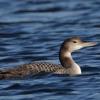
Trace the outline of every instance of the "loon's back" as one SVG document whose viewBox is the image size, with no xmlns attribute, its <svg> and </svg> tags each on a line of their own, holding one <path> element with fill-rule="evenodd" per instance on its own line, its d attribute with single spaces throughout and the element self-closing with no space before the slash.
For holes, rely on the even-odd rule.
<svg viewBox="0 0 100 100">
<path fill-rule="evenodd" d="M 54 72 L 54 73 L 59 70 L 60 71 L 61 71 L 62 75 L 65 71 L 65 68 L 60 65 L 48 63 L 45 62 L 44 64 L 43 62 L 41 63 L 37 62 L 39 63 L 26 64 L 19 66 L 18 67 L 6 70 L 2 71 L 4 70 L 0 71 L 0 79 L 14 78 L 17 77 L 23 77 L 27 75 L 34 75 L 40 72 Z M 60 70 L 62 69 L 62 71 Z"/>
</svg>

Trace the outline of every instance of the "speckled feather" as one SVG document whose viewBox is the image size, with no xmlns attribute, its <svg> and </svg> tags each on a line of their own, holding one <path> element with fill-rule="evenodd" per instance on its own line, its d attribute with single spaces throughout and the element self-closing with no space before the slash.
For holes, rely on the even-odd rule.
<svg viewBox="0 0 100 100">
<path fill-rule="evenodd" d="M 60 65 L 54 64 L 52 64 L 44 62 L 45 63 L 38 63 L 26 64 L 19 66 L 15 68 L 2 71 L 0 71 L 0 79 L 12 78 L 17 77 L 23 77 L 27 75 L 31 75 L 29 74 L 34 75 L 40 72 L 47 72 L 45 73 L 49 72 L 53 72 L 57 74 L 62 74 L 66 73 L 66 69 Z"/>
</svg>

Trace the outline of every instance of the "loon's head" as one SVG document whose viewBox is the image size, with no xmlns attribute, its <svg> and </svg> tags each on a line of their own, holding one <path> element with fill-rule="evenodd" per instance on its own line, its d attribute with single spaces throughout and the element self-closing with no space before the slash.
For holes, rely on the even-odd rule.
<svg viewBox="0 0 100 100">
<path fill-rule="evenodd" d="M 71 55 L 71 53 L 75 51 L 76 50 L 80 49 L 84 47 L 93 46 L 97 44 L 94 42 L 89 42 L 83 41 L 78 37 L 73 37 L 68 39 L 67 39 L 62 43 L 59 54 L 59 58 L 60 62 L 63 67 L 68 68 L 67 73 L 70 75 L 77 75 L 81 74 L 81 69 L 79 65 L 77 64 L 76 64 Z"/>
<path fill-rule="evenodd" d="M 66 39 L 63 43 L 61 47 L 62 48 L 70 52 L 74 52 L 74 51 L 82 48 L 96 45 L 96 42 L 89 42 L 83 41 L 78 37 L 71 37 L 73 38 Z"/>
</svg>

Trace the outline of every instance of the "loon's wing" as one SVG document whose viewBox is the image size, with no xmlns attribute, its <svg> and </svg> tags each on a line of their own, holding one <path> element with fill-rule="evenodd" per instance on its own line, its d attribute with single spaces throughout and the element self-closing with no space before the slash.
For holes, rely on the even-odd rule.
<svg viewBox="0 0 100 100">
<path fill-rule="evenodd" d="M 60 65 L 47 63 L 34 63 L 32 64 L 26 64 L 19 66 L 15 68 L 9 69 L 2 71 L 0 71 L 0 79 L 17 78 L 15 77 L 24 77 L 24 76 L 32 74 L 33 75 L 43 71 L 44 72 L 56 72 L 54 71 L 64 68 Z"/>
</svg>

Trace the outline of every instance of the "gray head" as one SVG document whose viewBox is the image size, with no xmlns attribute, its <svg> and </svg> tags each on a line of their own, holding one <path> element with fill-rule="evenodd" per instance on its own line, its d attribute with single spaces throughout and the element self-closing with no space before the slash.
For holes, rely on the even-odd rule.
<svg viewBox="0 0 100 100">
<path fill-rule="evenodd" d="M 78 37 L 71 37 L 73 38 L 66 39 L 62 44 L 61 49 L 62 49 L 66 50 L 70 52 L 74 52 L 74 51 L 82 48 L 96 45 L 96 42 L 89 42 L 83 41 Z"/>
<path fill-rule="evenodd" d="M 67 71 L 70 75 L 74 75 L 81 74 L 81 70 L 78 64 L 76 64 L 74 60 L 72 58 L 71 53 L 75 51 L 76 50 L 80 49 L 84 47 L 93 46 L 97 44 L 94 42 L 87 42 L 83 41 L 78 37 L 74 37 L 67 39 L 62 43 L 59 54 L 59 59 L 61 63 L 62 66 L 69 69 Z"/>
</svg>

